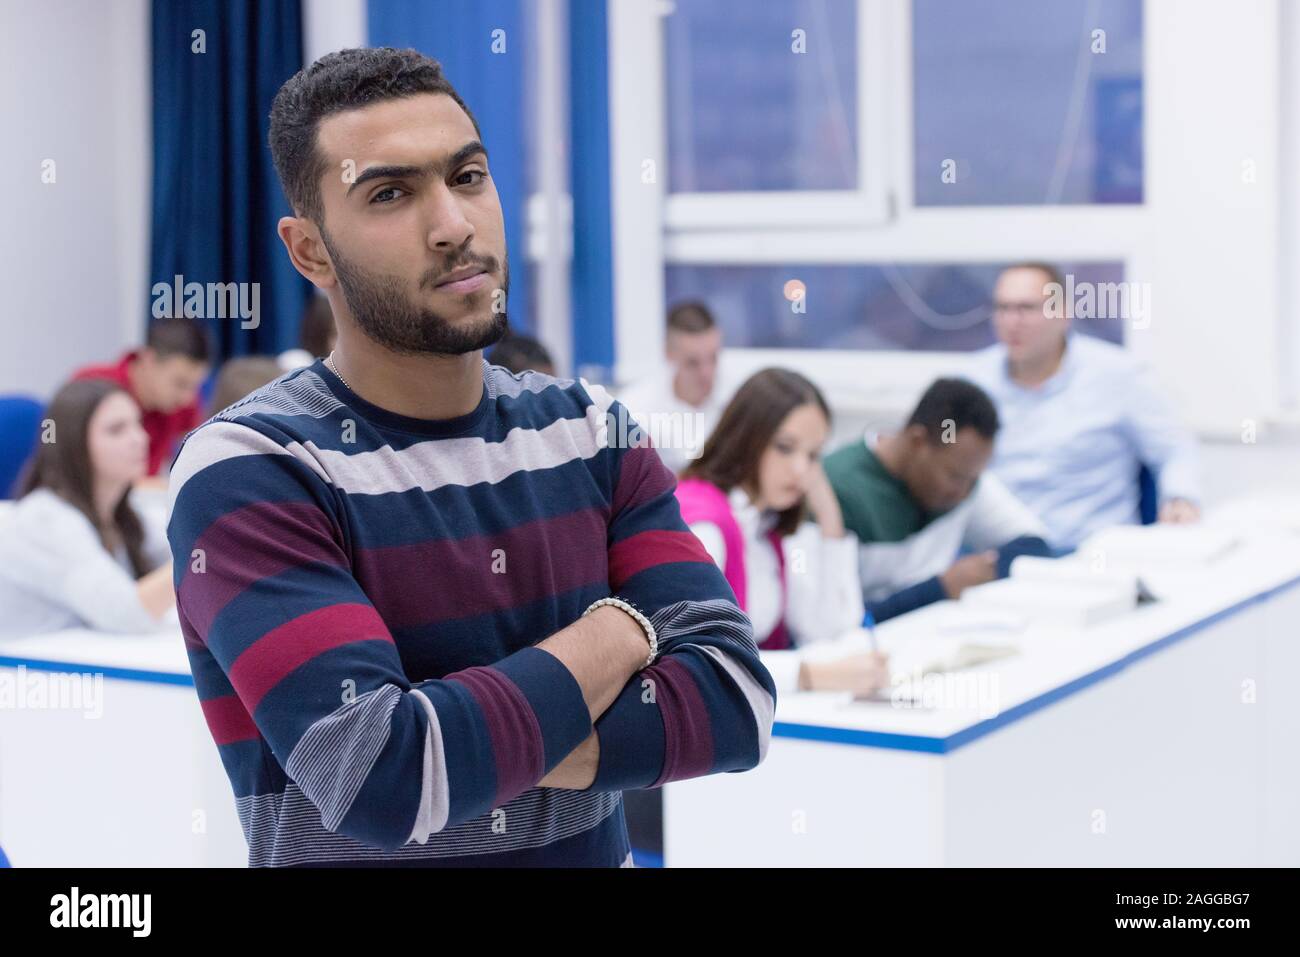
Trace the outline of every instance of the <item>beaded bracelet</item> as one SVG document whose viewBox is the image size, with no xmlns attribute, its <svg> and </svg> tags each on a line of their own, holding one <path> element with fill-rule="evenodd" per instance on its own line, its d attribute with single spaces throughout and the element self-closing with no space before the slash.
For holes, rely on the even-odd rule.
<svg viewBox="0 0 1300 957">
<path fill-rule="evenodd" d="M 618 598 L 608 597 L 595 601 L 584 611 L 583 616 L 588 615 L 598 607 L 607 606 L 617 607 L 632 617 L 642 627 L 648 641 L 650 650 L 644 667 L 652 666 L 658 654 L 658 642 L 656 632 L 650 621 L 638 610 L 628 602 Z"/>
</svg>

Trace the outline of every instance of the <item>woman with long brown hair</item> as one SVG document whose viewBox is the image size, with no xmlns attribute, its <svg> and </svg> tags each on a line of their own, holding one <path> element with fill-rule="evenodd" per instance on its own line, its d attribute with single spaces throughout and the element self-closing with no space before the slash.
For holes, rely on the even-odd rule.
<svg viewBox="0 0 1300 957">
<path fill-rule="evenodd" d="M 46 411 L 40 443 L 19 489 L 19 499 L 0 524 L 0 635 L 30 635 L 72 627 L 127 633 L 152 630 L 174 605 L 169 550 L 162 535 L 148 536 L 128 498 L 133 483 L 147 473 L 149 440 L 140 423 L 140 408 L 121 387 L 106 379 L 83 379 L 65 384 L 54 396 Z"/>
<path fill-rule="evenodd" d="M 833 639 L 862 624 L 864 614 L 855 538 L 846 532 L 837 499 L 821 467 L 820 454 L 830 432 L 831 411 L 817 387 L 798 372 L 770 367 L 753 375 L 737 390 L 697 459 L 683 470 L 677 491 L 683 517 L 718 564 L 750 619 L 766 664 L 779 686 L 871 692 L 889 682 L 883 658 L 873 652 L 827 663 L 807 660 L 797 650 L 819 640 Z M 817 524 L 804 522 L 810 511 Z"/>
</svg>

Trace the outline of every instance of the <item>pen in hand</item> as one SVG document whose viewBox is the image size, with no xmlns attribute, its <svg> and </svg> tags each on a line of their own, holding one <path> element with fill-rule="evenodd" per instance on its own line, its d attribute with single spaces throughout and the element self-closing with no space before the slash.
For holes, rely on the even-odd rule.
<svg viewBox="0 0 1300 957">
<path fill-rule="evenodd" d="M 864 614 L 863 626 L 867 631 L 871 647 L 872 653 L 879 653 L 879 649 L 876 634 L 876 623 L 874 617 L 868 609 Z"/>
</svg>

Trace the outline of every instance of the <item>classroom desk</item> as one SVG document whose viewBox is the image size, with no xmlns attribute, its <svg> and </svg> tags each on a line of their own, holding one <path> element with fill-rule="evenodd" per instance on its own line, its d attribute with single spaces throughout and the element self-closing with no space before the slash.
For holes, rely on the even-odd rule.
<svg viewBox="0 0 1300 957">
<path fill-rule="evenodd" d="M 247 866 L 247 850 L 229 783 L 199 707 L 178 626 L 152 635 L 126 636 L 74 630 L 27 638 L 0 640 L 0 696 L 23 686 L 22 705 L 0 697 L 0 844 L 14 866 Z M 102 675 L 68 680 L 64 675 Z"/>
<path fill-rule="evenodd" d="M 1090 628 L 1030 627 L 1019 637 L 1020 655 L 971 669 L 969 682 L 927 711 L 851 701 L 845 694 L 807 693 L 780 696 L 767 760 L 751 771 L 669 784 L 664 790 L 665 866 L 1014 866 L 1204 866 L 1300 864 L 1300 698 L 1291 686 L 1300 672 L 1300 536 L 1280 533 L 1260 535 L 1215 563 L 1215 575 L 1189 574 L 1177 595 Z M 877 638 L 896 669 L 908 670 L 954 640 L 938 632 L 960 621 L 960 603 L 945 602 L 879 625 Z M 978 698 L 978 681 L 996 690 L 997 708 Z M 865 635 L 844 646 L 865 651 Z"/>
<path fill-rule="evenodd" d="M 910 710 L 847 701 L 840 694 L 783 695 L 768 759 L 754 771 L 669 784 L 664 790 L 667 865 L 1233 865 L 1300 864 L 1300 761 L 1300 700 L 1288 685 L 1300 671 L 1300 536 L 1260 536 L 1218 564 L 1213 578 L 1192 582 L 1177 596 L 1089 630 L 1030 629 L 1020 637 L 1021 655 L 970 671 L 997 695 L 996 715 L 987 703 Z M 0 702 L 0 842 L 15 866 L 244 866 L 247 853 L 228 782 L 198 706 L 178 630 L 146 636 L 114 636 L 82 631 L 0 641 L 0 682 L 72 672 L 103 675 L 94 707 L 18 707 Z M 927 660 L 955 640 L 944 633 L 955 606 L 945 602 L 881 625 L 878 638 L 897 669 Z"/>
</svg>

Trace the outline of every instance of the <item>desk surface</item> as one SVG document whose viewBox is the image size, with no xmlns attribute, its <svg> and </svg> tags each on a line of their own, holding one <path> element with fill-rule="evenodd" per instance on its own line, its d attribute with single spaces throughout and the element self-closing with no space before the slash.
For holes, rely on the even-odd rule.
<svg viewBox="0 0 1300 957">
<path fill-rule="evenodd" d="M 885 703 L 856 702 L 840 693 L 798 693 L 779 696 L 774 731 L 775 736 L 936 753 L 948 752 L 1088 686 L 1282 590 L 1300 586 L 1300 534 L 1233 521 L 1246 535 L 1242 545 L 1203 571 L 1188 573 L 1175 595 L 1098 626 L 1072 629 L 1031 625 L 1019 634 L 961 634 L 964 611 L 958 602 L 942 602 L 882 624 L 877 629 L 878 641 L 896 673 L 911 671 L 965 641 L 1016 644 L 1019 654 L 957 673 L 970 686 L 996 678 L 997 713 L 985 707 L 901 708 Z M 106 677 L 192 686 L 193 682 L 178 626 L 146 635 L 110 635 L 82 629 L 0 641 L 0 666 L 102 672 Z M 815 646 L 817 654 L 827 656 L 867 650 L 865 632 Z"/>
<path fill-rule="evenodd" d="M 83 629 L 71 629 L 48 634 L 20 638 L 0 639 L 0 667 L 23 666 L 45 670 L 101 672 L 107 677 L 193 686 L 193 681 L 180 629 L 178 626 L 143 635 L 126 635 L 110 634 Z"/>
<path fill-rule="evenodd" d="M 949 752 L 1089 686 L 1272 595 L 1300 585 L 1300 537 L 1288 532 L 1262 533 L 1257 530 L 1229 554 L 1204 569 L 1185 573 L 1175 594 L 1113 620 L 1082 629 L 1032 624 L 1017 634 L 960 633 L 964 612 L 959 602 L 942 602 L 879 625 L 876 636 L 895 674 L 909 672 L 966 641 L 1018 645 L 1018 654 L 956 673 L 970 690 L 982 680 L 988 688 L 995 679 L 997 709 L 954 706 L 930 709 L 896 707 L 888 703 L 856 702 L 844 693 L 795 693 L 779 697 L 774 736 L 935 753 Z M 865 632 L 816 647 L 819 656 L 832 657 L 842 652 L 867 650 Z"/>
</svg>

